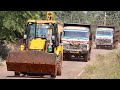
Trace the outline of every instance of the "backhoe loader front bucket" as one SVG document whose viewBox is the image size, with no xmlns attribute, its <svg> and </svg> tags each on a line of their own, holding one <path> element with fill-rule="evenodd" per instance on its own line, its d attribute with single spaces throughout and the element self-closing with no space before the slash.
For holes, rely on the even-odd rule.
<svg viewBox="0 0 120 90">
<path fill-rule="evenodd" d="M 57 67 L 57 65 L 56 56 L 57 58 L 56 54 L 46 53 L 48 52 L 36 51 L 19 51 L 21 52 L 17 52 L 9 53 L 9 54 L 8 58 L 6 62 L 8 72 L 9 71 L 21 72 L 30 73 L 41 73 L 52 74 L 56 74 L 57 70 L 56 71 Z"/>
</svg>

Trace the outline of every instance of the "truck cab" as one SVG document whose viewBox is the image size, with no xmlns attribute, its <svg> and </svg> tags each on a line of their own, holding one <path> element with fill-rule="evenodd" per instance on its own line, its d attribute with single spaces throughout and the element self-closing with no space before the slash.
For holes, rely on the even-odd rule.
<svg viewBox="0 0 120 90">
<path fill-rule="evenodd" d="M 102 47 L 106 48 L 105 47 L 112 49 L 114 48 L 114 28 L 108 27 L 98 27 L 96 30 L 95 40 L 96 48 L 104 48 Z"/>
</svg>

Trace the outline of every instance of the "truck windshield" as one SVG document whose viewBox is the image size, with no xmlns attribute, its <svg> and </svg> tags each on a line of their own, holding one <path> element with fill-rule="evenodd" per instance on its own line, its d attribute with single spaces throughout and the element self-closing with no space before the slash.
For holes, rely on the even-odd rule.
<svg viewBox="0 0 120 90">
<path fill-rule="evenodd" d="M 64 34 L 63 38 L 67 38 L 80 39 L 88 39 L 89 37 L 89 35 L 88 30 L 71 30 L 73 29 L 69 30 L 65 29 L 67 30 L 64 30 Z"/>
<path fill-rule="evenodd" d="M 41 37 L 39 38 L 43 37 L 47 37 L 46 36 L 48 32 L 48 27 L 50 26 L 47 25 L 37 24 L 36 31 L 36 37 Z M 33 25 L 29 25 L 30 33 L 29 34 L 29 38 L 33 38 L 35 35 L 35 24 L 31 24 Z"/>
<path fill-rule="evenodd" d="M 97 30 L 96 35 L 99 36 L 112 36 L 112 30 Z"/>
</svg>

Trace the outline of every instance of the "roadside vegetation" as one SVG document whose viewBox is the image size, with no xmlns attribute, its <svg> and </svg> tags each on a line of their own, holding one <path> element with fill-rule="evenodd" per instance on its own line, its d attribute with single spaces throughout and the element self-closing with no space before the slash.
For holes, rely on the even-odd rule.
<svg viewBox="0 0 120 90">
<path fill-rule="evenodd" d="M 3 62 L 2 64 L 3 60 L 0 56 L 0 67 L 3 66 Z"/>
<path fill-rule="evenodd" d="M 85 71 L 83 72 L 79 78 L 80 79 L 120 79 L 120 50 L 114 50 L 114 51 L 106 55 L 103 55 L 99 54 L 96 56 L 96 60 L 91 64 L 93 65 L 89 65 L 85 67 Z"/>
<path fill-rule="evenodd" d="M 4 65 L 3 64 L 1 60 L 0 63 L 0 67 Z"/>
</svg>

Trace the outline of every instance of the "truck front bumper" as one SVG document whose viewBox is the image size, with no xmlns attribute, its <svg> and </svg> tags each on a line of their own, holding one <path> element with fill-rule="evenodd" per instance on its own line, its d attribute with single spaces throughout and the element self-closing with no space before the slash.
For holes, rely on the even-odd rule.
<svg viewBox="0 0 120 90">
<path fill-rule="evenodd" d="M 63 50 L 63 53 L 66 54 L 83 54 L 88 53 L 88 51 L 78 50 L 73 50 L 69 49 L 71 50 Z"/>
<path fill-rule="evenodd" d="M 111 47 L 112 45 L 113 44 L 107 45 L 96 44 L 96 46 L 100 46 L 107 47 Z"/>
</svg>

